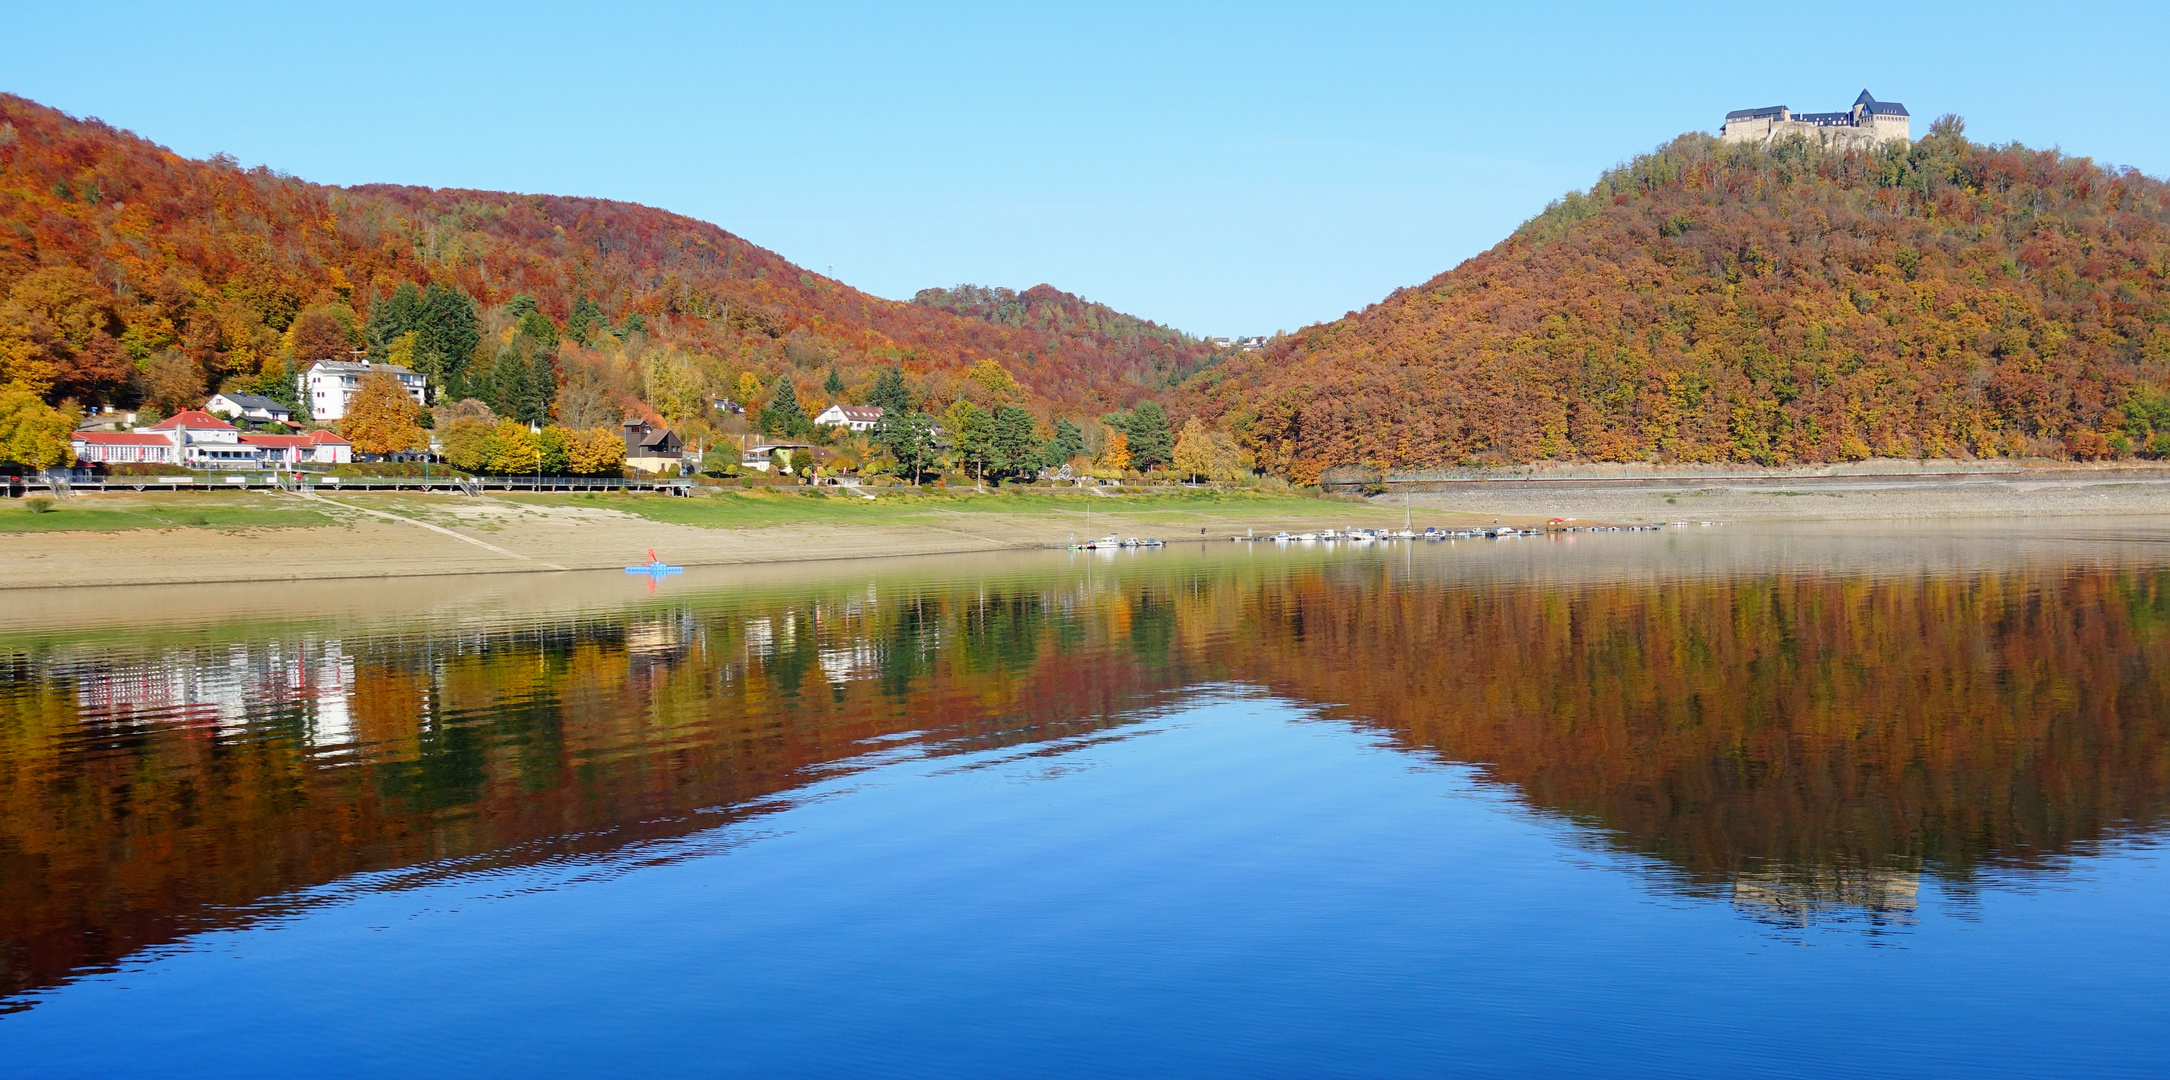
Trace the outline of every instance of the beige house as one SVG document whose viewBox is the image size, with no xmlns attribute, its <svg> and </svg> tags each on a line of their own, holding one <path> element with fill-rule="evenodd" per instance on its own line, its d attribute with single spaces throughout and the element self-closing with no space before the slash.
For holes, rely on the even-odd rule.
<svg viewBox="0 0 2170 1080">
<path fill-rule="evenodd" d="M 644 417 L 631 417 L 623 422 L 623 435 L 625 443 L 625 462 L 628 467 L 650 473 L 661 473 L 683 464 L 684 448 L 682 440 L 667 428 L 658 427 Z"/>
</svg>

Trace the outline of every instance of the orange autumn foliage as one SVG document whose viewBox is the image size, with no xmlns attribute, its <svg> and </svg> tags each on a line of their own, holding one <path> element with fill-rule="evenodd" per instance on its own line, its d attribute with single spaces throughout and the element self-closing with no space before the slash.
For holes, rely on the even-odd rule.
<svg viewBox="0 0 2170 1080">
<path fill-rule="evenodd" d="M 137 370 L 169 347 L 199 367 L 208 386 L 253 376 L 291 347 L 283 337 L 306 308 L 343 303 L 362 316 L 403 283 L 450 285 L 487 306 L 527 293 L 561 326 L 586 296 L 621 327 L 638 314 L 648 340 L 744 369 L 837 368 L 856 385 L 891 364 L 938 384 L 991 357 L 1016 374 L 1032 403 L 1076 415 L 1123 407 L 1199 364 L 1210 349 L 1094 319 L 1020 325 L 875 297 L 801 268 L 714 225 L 648 207 L 597 199 L 381 185 L 334 188 L 220 157 L 194 161 L 94 119 L 79 120 L 16 96 L 0 94 L 0 382 L 22 382 L 49 398 L 103 402 L 137 400 Z"/>
<path fill-rule="evenodd" d="M 1555 460 L 1794 463 L 1890 456 L 2107 456 L 2149 446 L 2170 372 L 2170 185 L 2051 151 L 1970 143 L 1953 117 L 1917 143 L 1839 152 L 1796 142 L 1762 148 L 1689 134 L 1604 176 L 1590 192 L 1570 194 L 1489 251 L 1436 278 L 1192 378 L 1185 408 L 1235 427 L 1264 468 L 1308 482 L 1336 464 L 1415 468 Z"/>
</svg>

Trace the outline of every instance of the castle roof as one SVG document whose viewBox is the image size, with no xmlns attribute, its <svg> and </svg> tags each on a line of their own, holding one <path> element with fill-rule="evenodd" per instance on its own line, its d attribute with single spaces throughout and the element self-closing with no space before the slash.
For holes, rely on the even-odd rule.
<svg viewBox="0 0 2170 1080">
<path fill-rule="evenodd" d="M 1908 110 L 1901 103 L 1877 101 L 1865 88 L 1855 101 L 1854 106 L 1865 106 L 1865 112 L 1870 115 L 1884 115 L 1909 116 Z"/>
<path fill-rule="evenodd" d="M 1842 126 L 1854 123 L 1854 114 L 1851 108 L 1847 112 L 1825 113 L 1793 113 L 1785 106 L 1764 107 L 1734 110 L 1726 114 L 1725 121 L 1784 118 L 1818 126 Z M 1852 107 L 1861 108 L 1864 116 L 1909 116 L 1908 110 L 1900 103 L 1878 101 L 1864 88 Z"/>
</svg>

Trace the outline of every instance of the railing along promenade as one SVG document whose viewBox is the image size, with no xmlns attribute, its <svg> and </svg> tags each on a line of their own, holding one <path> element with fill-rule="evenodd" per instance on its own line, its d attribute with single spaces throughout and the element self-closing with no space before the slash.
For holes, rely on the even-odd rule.
<svg viewBox="0 0 2170 1080">
<path fill-rule="evenodd" d="M 33 492 L 66 495 L 78 492 L 113 492 L 205 490 L 277 490 L 297 493 L 316 492 L 427 491 L 474 494 L 484 491 L 539 492 L 652 492 L 676 495 L 689 494 L 694 482 L 684 478 L 628 479 L 619 477 L 525 476 L 341 476 L 311 473 L 194 473 L 183 475 L 100 475 L 88 470 L 50 470 L 45 473 L 18 477 L 0 477 L 0 493 L 19 496 Z"/>
</svg>

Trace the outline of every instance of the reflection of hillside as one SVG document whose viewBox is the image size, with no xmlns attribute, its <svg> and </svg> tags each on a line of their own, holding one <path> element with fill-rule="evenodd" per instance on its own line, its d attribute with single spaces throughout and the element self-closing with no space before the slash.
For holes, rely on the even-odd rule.
<svg viewBox="0 0 2170 1080">
<path fill-rule="evenodd" d="M 1182 665 L 1154 668 L 1054 644 L 1107 641 L 1088 605 L 976 588 L 905 593 L 889 606 L 864 595 L 699 605 L 557 623 L 156 650 L 0 666 L 0 993 L 30 988 L 201 927 L 247 917 L 258 902 L 358 872 L 460 859 L 464 868 L 600 851 L 724 823 L 753 801 L 795 786 L 809 766 L 846 760 L 905 735 L 934 749 L 994 747 L 1090 730 L 1192 677 Z"/>
<path fill-rule="evenodd" d="M 1736 881 L 1744 868 L 1920 865 L 1939 873 L 1962 873 L 1986 861 L 2023 865 L 2118 830 L 2150 827 L 2164 818 L 2170 787 L 2170 576 L 2160 572 L 2019 570 L 1930 578 L 1835 578 L 1805 575 L 1603 583 L 1563 589 L 1527 584 L 1388 586 L 1385 566 L 1354 567 L 1261 589 L 1242 674 L 1332 707 L 1331 714 L 1386 728 L 1407 744 L 1480 765 L 1536 804 L 1606 830 L 1619 845 L 1658 856 L 1700 882 Z"/>
<path fill-rule="evenodd" d="M 2022 867 L 2122 830 L 2154 828 L 2170 803 L 2170 574 L 2038 557 L 1847 577 L 1788 562 L 1667 573 L 1652 544 L 1623 564 L 1574 553 L 1570 580 L 1529 571 L 1544 550 L 1534 544 L 1355 558 L 1239 552 L 1112 564 L 1044 565 L 1029 572 L 728 590 L 619 611 L 516 620 L 249 630 L 121 652 L 86 646 L 27 651 L 0 664 L 0 991 L 33 987 L 354 872 L 459 861 L 467 868 L 601 851 L 723 824 L 824 766 L 909 739 L 939 751 L 1032 743 L 1099 728 L 1183 687 L 1230 680 L 1266 685 L 1427 753 L 1476 764 L 1534 806 L 1586 824 L 1615 846 L 1650 856 L 1685 888 L 1778 924 L 1847 916 L 1906 922 L 1921 874 L 1962 877 L 1985 863 Z"/>
</svg>

